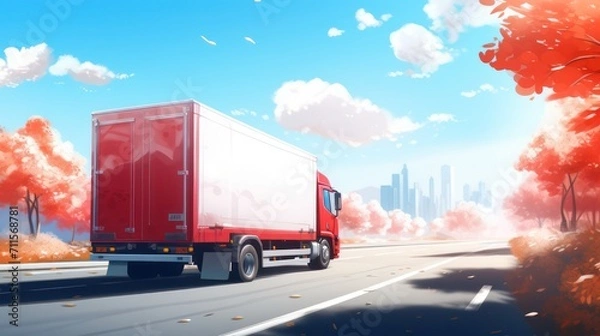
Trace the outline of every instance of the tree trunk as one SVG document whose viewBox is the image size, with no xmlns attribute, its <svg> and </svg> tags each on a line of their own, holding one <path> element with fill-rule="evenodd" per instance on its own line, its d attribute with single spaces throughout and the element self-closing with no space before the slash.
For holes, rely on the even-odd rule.
<svg viewBox="0 0 600 336">
<path fill-rule="evenodd" d="M 566 197 L 568 196 L 569 189 L 567 189 L 563 182 L 562 189 L 562 193 L 560 207 L 561 222 L 560 223 L 560 231 L 563 232 L 567 232 L 568 228 L 567 221 L 564 209 Z"/>
<path fill-rule="evenodd" d="M 35 228 L 33 222 L 32 213 L 33 215 L 33 210 L 32 201 L 30 197 L 31 195 L 29 189 L 27 189 L 26 194 L 24 198 L 26 204 L 28 217 L 28 222 L 30 231 L 30 235 L 34 236 L 35 232 Z"/>
<path fill-rule="evenodd" d="M 538 224 L 538 228 L 542 229 L 541 228 L 543 227 L 543 225 L 544 220 L 543 219 L 538 217 L 537 220 Z"/>
<path fill-rule="evenodd" d="M 36 228 L 35 236 L 37 239 L 37 237 L 41 230 L 41 222 L 39 218 L 39 198 L 36 194 L 35 196 L 34 201 L 35 218 Z"/>
<path fill-rule="evenodd" d="M 76 225 L 75 223 L 73 226 L 71 239 L 71 243 L 72 245 L 75 239 L 75 235 L 76 229 L 75 231 Z"/>
<path fill-rule="evenodd" d="M 569 179 L 572 204 L 572 210 L 570 224 L 569 231 L 576 231 L 577 227 L 578 216 L 577 215 L 576 200 L 575 189 L 575 185 L 574 185 L 578 175 L 577 173 L 573 178 L 570 173 L 569 175 L 568 173 L 568 179 Z"/>
</svg>

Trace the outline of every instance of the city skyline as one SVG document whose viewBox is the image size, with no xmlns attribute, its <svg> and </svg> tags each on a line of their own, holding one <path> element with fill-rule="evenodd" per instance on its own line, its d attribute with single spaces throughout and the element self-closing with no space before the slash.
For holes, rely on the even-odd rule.
<svg viewBox="0 0 600 336">
<path fill-rule="evenodd" d="M 426 194 L 418 182 L 411 182 L 410 175 L 410 171 L 407 164 L 403 164 L 401 174 L 395 173 L 391 173 L 391 184 L 387 184 L 379 186 L 379 199 L 376 199 L 384 210 L 389 211 L 400 210 L 414 218 L 420 217 L 427 221 L 431 221 L 436 218 L 443 216 L 446 212 L 453 209 L 461 202 L 472 202 L 487 207 L 492 207 L 491 196 L 491 191 L 484 181 L 477 181 L 475 190 L 471 190 L 471 184 L 467 183 L 463 185 L 462 197 L 457 197 L 457 187 L 454 175 L 455 171 L 453 166 L 445 164 L 440 166 L 439 183 L 439 193 L 436 193 L 436 179 L 432 176 L 429 177 L 426 189 Z M 370 201 L 370 198 L 363 201 Z"/>
</svg>

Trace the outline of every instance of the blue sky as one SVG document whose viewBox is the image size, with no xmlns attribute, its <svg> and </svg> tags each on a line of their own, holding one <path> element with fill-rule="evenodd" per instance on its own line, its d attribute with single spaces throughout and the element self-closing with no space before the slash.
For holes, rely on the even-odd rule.
<svg viewBox="0 0 600 336">
<path fill-rule="evenodd" d="M 11 47 L 36 49 L 0 52 L 0 64 L 0 125 L 10 130 L 18 128 L 32 115 L 44 116 L 86 159 L 90 157 L 90 113 L 94 111 L 188 99 L 197 100 L 318 155 L 322 169 L 339 189 L 344 192 L 389 183 L 391 173 L 399 173 L 403 163 L 408 164 L 412 180 L 425 185 L 430 174 L 439 182 L 441 164 L 455 165 L 456 195 L 460 195 L 463 183 L 476 183 L 481 179 L 492 185 L 512 164 L 542 120 L 544 102 L 516 96 L 511 76 L 493 70 L 479 61 L 478 52 L 498 34 L 498 25 L 475 0 L 383 1 L 333 0 L 280 0 L 128 1 L 119 3 L 94 0 L 31 0 L 25 5 L 19 1 L 5 1 L 0 17 L 0 51 Z M 306 111 L 293 117 L 276 118 L 275 111 L 290 111 Z M 339 130 L 352 130 L 353 141 L 338 134 Z M 363 119 L 366 112 L 375 117 Z M 15 61 L 22 65 L 15 70 Z"/>
</svg>

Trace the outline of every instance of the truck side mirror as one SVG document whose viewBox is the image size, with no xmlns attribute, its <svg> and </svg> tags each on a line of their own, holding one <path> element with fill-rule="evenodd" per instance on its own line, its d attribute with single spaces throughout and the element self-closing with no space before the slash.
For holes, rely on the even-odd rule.
<svg viewBox="0 0 600 336">
<path fill-rule="evenodd" d="M 342 202 L 341 193 L 340 193 L 336 191 L 334 195 L 335 201 L 335 208 L 338 212 L 339 211 L 342 209 Z"/>
</svg>

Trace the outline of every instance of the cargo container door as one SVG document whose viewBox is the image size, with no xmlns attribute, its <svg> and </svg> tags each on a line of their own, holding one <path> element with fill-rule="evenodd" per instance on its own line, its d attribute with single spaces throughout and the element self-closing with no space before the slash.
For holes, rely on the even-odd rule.
<svg viewBox="0 0 600 336">
<path fill-rule="evenodd" d="M 175 114 L 150 116 L 146 117 L 144 127 L 146 139 L 143 141 L 147 151 L 147 158 L 145 164 L 145 175 L 146 219 L 147 228 L 144 232 L 143 238 L 147 241 L 182 241 L 188 239 L 186 202 L 187 196 L 188 161 L 187 156 L 187 110 Z"/>
<path fill-rule="evenodd" d="M 135 192 L 135 176 L 133 155 L 134 131 L 134 118 L 105 121 L 94 120 L 93 169 L 93 201 L 92 240 L 117 241 L 137 240 L 141 239 L 141 231 L 136 226 L 134 211 L 136 205 Z"/>
</svg>

